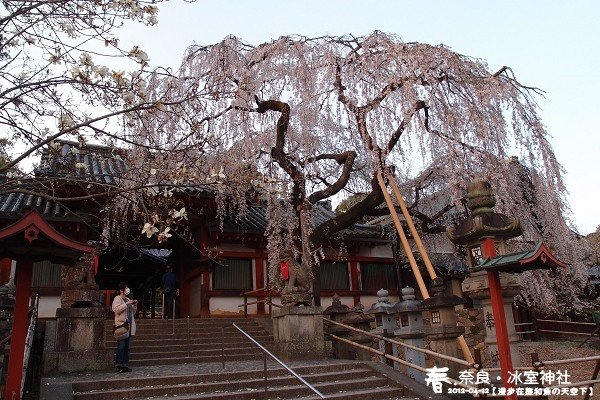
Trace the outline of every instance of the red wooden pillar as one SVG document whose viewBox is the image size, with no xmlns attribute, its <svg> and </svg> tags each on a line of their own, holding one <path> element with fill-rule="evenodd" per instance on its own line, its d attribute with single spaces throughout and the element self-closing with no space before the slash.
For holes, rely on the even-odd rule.
<svg viewBox="0 0 600 400">
<path fill-rule="evenodd" d="M 11 273 L 12 261 L 11 259 L 5 258 L 1 260 L 0 261 L 0 285 L 3 285 L 9 282 Z"/>
<path fill-rule="evenodd" d="M 262 256 L 255 257 L 255 269 L 256 289 L 260 289 L 265 287 L 265 283 L 264 278 L 265 273 L 264 260 Z M 265 314 L 265 303 L 257 303 L 257 314 Z M 257 300 L 262 300 L 261 298 L 257 298 Z"/>
<path fill-rule="evenodd" d="M 17 400 L 21 398 L 21 385 L 23 374 L 24 354 L 26 337 L 28 325 L 28 313 L 31 295 L 31 287 L 33 264 L 30 260 L 18 263 L 16 270 L 16 293 L 10 350 L 7 379 L 4 396 L 4 400 Z"/>
<path fill-rule="evenodd" d="M 504 308 L 499 272 L 497 271 L 488 271 L 487 274 L 493 312 L 494 316 L 494 325 L 496 333 L 503 386 L 508 389 L 515 386 L 509 381 L 510 372 L 513 372 L 513 368 L 507 327 L 507 323 Z M 492 258 L 496 256 L 495 244 L 493 238 L 485 238 L 481 244 L 482 255 L 486 258 Z M 504 396 L 506 399 L 517 400 L 516 392 L 511 395 Z"/>
<path fill-rule="evenodd" d="M 350 270 L 351 290 L 354 291 L 359 291 L 359 278 L 358 263 L 355 259 L 351 259 L 350 262 Z M 354 295 L 353 298 L 353 302 L 355 307 L 360 301 L 360 295 Z"/>
</svg>

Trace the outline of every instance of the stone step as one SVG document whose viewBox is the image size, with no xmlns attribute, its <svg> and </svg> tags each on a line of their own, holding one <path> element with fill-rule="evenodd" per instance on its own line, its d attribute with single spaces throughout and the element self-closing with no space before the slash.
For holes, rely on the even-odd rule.
<svg viewBox="0 0 600 400">
<path fill-rule="evenodd" d="M 239 334 L 240 331 L 228 328 L 223 331 L 219 328 L 205 327 L 190 327 L 189 332 L 191 334 L 198 334 L 223 335 Z M 136 325 L 136 335 L 146 335 L 163 334 L 173 335 L 173 329 L 169 326 L 164 329 L 158 328 L 141 328 Z M 241 328 L 250 335 L 257 332 L 265 332 L 264 328 L 257 326 L 250 326 Z M 175 334 L 188 334 L 188 330 L 186 326 L 182 327 L 176 327 Z M 110 330 L 104 330 L 107 335 L 112 335 L 112 326 Z"/>
<path fill-rule="evenodd" d="M 143 397 L 170 396 L 179 396 L 187 394 L 196 394 L 210 392 L 217 393 L 222 391 L 225 386 L 228 392 L 237 392 L 243 390 L 259 390 L 264 389 L 264 382 L 261 371 L 254 371 L 253 375 L 228 381 L 202 382 L 176 382 L 171 381 L 165 385 L 158 385 L 154 382 L 146 382 L 142 384 L 135 380 L 129 380 L 129 385 L 118 388 L 113 387 L 109 390 L 96 391 L 77 387 L 73 389 L 77 392 L 74 399 L 91 400 L 99 400 L 104 398 L 119 399 L 127 399 Z M 332 381 L 354 382 L 366 378 L 368 373 L 373 374 L 373 370 L 365 369 L 356 369 L 340 373 L 339 371 L 315 372 L 302 376 L 312 384 L 324 383 Z M 284 386 L 294 386 L 298 383 L 297 379 L 289 374 L 285 375 L 268 376 L 269 389 Z M 367 384 L 374 385 L 376 381 L 370 380 Z"/>
<path fill-rule="evenodd" d="M 248 354 L 243 353 L 228 355 L 226 354 L 224 358 L 219 354 L 194 357 L 180 357 L 176 358 L 172 357 L 162 358 L 159 357 L 141 360 L 137 360 L 134 353 L 131 354 L 130 363 L 131 367 L 144 366 L 178 364 L 195 363 L 220 362 L 224 359 L 227 362 L 243 361 L 252 360 L 256 360 L 258 354 L 253 352 Z"/>
<path fill-rule="evenodd" d="M 115 379 L 111 377 L 92 381 L 82 381 L 74 383 L 74 389 L 79 392 L 94 391 L 105 389 L 110 386 L 111 389 L 130 388 L 134 382 L 136 386 L 158 386 L 208 382 L 224 382 L 236 379 L 249 379 L 258 376 L 263 377 L 263 369 L 245 369 L 233 371 L 221 371 L 209 373 L 181 375 L 173 375 L 163 374 L 156 376 L 140 376 L 133 378 L 126 375 L 118 375 L 127 379 Z M 292 369 L 301 376 L 313 374 L 323 373 L 335 370 L 339 373 L 348 373 L 358 370 L 363 372 L 368 371 L 372 373 L 372 369 L 366 367 L 360 363 L 349 363 L 351 362 L 340 363 L 320 362 L 321 363 L 295 366 Z M 288 375 L 288 371 L 278 366 L 269 365 L 267 373 L 269 378 L 274 377 Z"/>
<path fill-rule="evenodd" d="M 131 360 L 141 360 L 178 357 L 179 358 L 214 356 L 220 356 L 224 353 L 225 356 L 230 356 L 252 354 L 261 355 L 262 351 L 257 347 L 237 347 L 233 348 L 225 348 L 222 353 L 221 349 L 197 350 L 167 351 L 153 351 L 149 352 L 145 351 L 140 351 L 140 349 L 131 348 Z"/>
<path fill-rule="evenodd" d="M 188 344 L 187 341 L 183 341 L 175 343 L 170 343 L 168 344 L 163 341 L 150 341 L 150 343 L 139 341 L 135 337 L 131 344 L 132 351 L 140 352 L 165 351 L 178 351 L 197 350 L 221 350 L 223 346 L 221 342 L 207 343 L 192 343 Z M 256 346 L 248 340 L 227 340 L 225 343 L 225 348 L 251 348 Z M 273 346 L 273 340 L 261 340 L 261 344 L 267 347 Z M 107 344 L 107 349 L 116 349 L 116 341 L 113 341 Z"/>
<path fill-rule="evenodd" d="M 237 399 L 241 400 L 282 398 L 287 399 L 298 396 L 306 396 L 310 394 L 310 390 L 292 377 L 281 377 L 273 378 L 267 392 L 264 391 L 264 380 L 258 377 L 253 379 L 193 385 L 174 386 L 159 388 L 141 388 L 135 391 L 131 388 L 107 395 L 106 391 L 100 393 L 105 397 L 85 397 L 86 393 L 78 393 L 74 396 L 74 400 L 88 400 L 105 398 L 118 399 L 156 399 L 173 398 L 189 400 L 194 399 Z M 377 376 L 353 377 L 348 380 L 343 379 L 343 375 L 333 373 L 307 376 L 307 381 L 313 380 L 315 387 L 325 394 L 338 394 L 354 390 L 360 390 L 364 393 L 366 389 L 371 396 L 370 399 L 379 398 L 383 395 L 389 397 L 393 394 L 402 395 L 402 389 L 393 387 L 387 386 L 387 379 Z"/>
<path fill-rule="evenodd" d="M 133 340 L 187 340 L 188 336 L 187 333 L 177 333 L 173 335 L 168 333 L 156 334 L 140 334 L 137 333 L 133 336 Z M 219 331 L 219 334 L 201 333 L 190 334 L 189 337 L 190 341 L 219 342 L 222 340 L 222 336 Z M 258 341 L 263 338 L 273 337 L 265 331 L 256 331 L 249 334 Z M 225 335 L 225 339 L 234 339 L 238 340 L 246 337 L 238 332 L 232 332 Z M 106 337 L 106 342 L 116 341 L 112 335 Z"/>
<path fill-rule="evenodd" d="M 251 325 L 260 325 L 260 321 L 254 318 L 238 318 L 234 319 L 228 318 L 190 318 L 189 321 L 190 325 L 214 326 L 231 325 L 234 323 L 240 326 Z M 156 326 L 154 327 L 172 326 L 173 322 L 172 320 L 152 319 L 138 319 L 135 320 L 137 326 Z M 188 322 L 187 318 L 179 318 L 175 320 L 175 326 L 183 325 L 187 326 Z M 106 319 L 106 327 L 112 326 L 114 323 L 114 319 Z"/>
</svg>

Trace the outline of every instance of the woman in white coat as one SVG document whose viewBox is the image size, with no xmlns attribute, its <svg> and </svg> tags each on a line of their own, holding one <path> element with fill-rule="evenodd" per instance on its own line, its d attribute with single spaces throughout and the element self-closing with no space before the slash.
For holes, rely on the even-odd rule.
<svg viewBox="0 0 600 400">
<path fill-rule="evenodd" d="M 131 336 L 135 334 L 135 323 L 134 316 L 137 304 L 137 300 L 132 300 L 128 298 L 130 291 L 126 282 L 120 282 L 118 286 L 118 293 L 115 297 L 112 304 L 112 309 L 115 314 L 115 319 L 113 331 L 117 340 L 117 347 L 115 361 L 115 365 L 117 373 L 129 372 L 133 371 L 129 366 L 130 346 Z"/>
</svg>

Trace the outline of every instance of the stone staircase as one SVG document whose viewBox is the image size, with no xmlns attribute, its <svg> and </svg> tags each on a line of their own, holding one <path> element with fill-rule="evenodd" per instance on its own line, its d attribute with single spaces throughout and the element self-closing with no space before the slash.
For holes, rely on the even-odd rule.
<svg viewBox="0 0 600 400">
<path fill-rule="evenodd" d="M 319 399 L 314 393 L 273 360 L 267 362 L 268 391 L 265 392 L 263 353 L 238 331 L 231 326 L 234 322 L 264 346 L 272 350 L 273 338 L 266 328 L 270 321 L 253 318 L 212 318 L 208 319 L 190 319 L 188 335 L 188 319 L 176 320 L 174 334 L 172 320 L 137 320 L 137 334 L 132 338 L 131 353 L 131 373 L 106 372 L 73 374 L 43 378 L 40 400 L 78 400 L 123 399 L 140 400 L 177 399 L 181 400 L 204 399 L 226 400 L 293 399 Z M 318 361 L 290 362 L 290 367 L 329 399 L 384 400 L 414 400 L 430 396 L 405 395 L 406 377 L 379 363 L 323 359 Z M 114 350 L 117 345 L 111 334 L 112 321 L 106 321 L 107 347 Z M 221 344 L 225 343 L 224 358 Z M 223 335 L 221 326 L 227 326 Z M 225 358 L 225 369 L 221 362 Z"/>
<path fill-rule="evenodd" d="M 174 332 L 172 320 L 162 320 L 142 319 L 136 320 L 136 333 L 131 340 L 131 349 L 130 362 L 131 367 L 157 365 L 188 363 L 220 362 L 224 358 L 226 362 L 235 361 L 254 360 L 262 356 L 262 351 L 255 346 L 237 330 L 232 327 L 233 322 L 266 347 L 271 349 L 273 342 L 273 338 L 256 319 L 232 318 L 212 318 L 208 319 L 190 319 L 188 332 L 188 319 L 176 319 Z M 112 321 L 107 321 L 106 328 L 106 346 L 110 349 L 116 349 L 116 342 L 112 334 Z M 222 326 L 225 326 L 224 336 L 222 332 Z M 221 351 L 224 343 L 224 352 Z"/>
<path fill-rule="evenodd" d="M 268 375 L 268 392 L 264 391 L 264 374 L 262 369 L 255 369 L 260 364 L 255 362 L 254 368 L 246 369 L 253 365 L 245 364 L 240 370 L 188 375 L 140 377 L 131 376 L 121 379 L 112 379 L 73 383 L 73 399 L 78 400 L 123 399 L 140 400 L 177 399 L 181 400 L 204 399 L 234 399 L 238 400 L 265 399 L 315 399 L 319 398 L 284 369 L 269 362 Z M 292 366 L 292 369 L 325 395 L 327 399 L 391 399 L 416 400 L 416 397 L 404 397 L 402 387 L 373 369 L 366 363 L 324 361 Z"/>
</svg>

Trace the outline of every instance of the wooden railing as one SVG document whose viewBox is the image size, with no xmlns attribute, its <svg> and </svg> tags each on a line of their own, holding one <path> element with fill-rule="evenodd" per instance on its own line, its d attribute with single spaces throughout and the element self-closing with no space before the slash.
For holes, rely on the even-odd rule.
<svg viewBox="0 0 600 400">
<path fill-rule="evenodd" d="M 600 333 L 600 324 L 588 322 L 580 322 L 559 320 L 541 319 L 536 319 L 532 322 L 515 323 L 516 333 L 519 335 L 527 335 L 533 339 L 538 339 L 540 335 L 549 336 L 553 336 L 557 335 L 562 336 L 573 336 L 580 337 L 585 336 L 586 338 L 585 343 L 595 335 Z"/>
<path fill-rule="evenodd" d="M 269 289 L 265 287 L 262 288 L 242 293 L 241 294 L 244 300 L 243 304 L 238 305 L 238 307 L 244 307 L 244 317 L 248 317 L 248 306 L 258 304 L 264 304 L 268 305 L 268 314 L 271 315 L 272 309 L 273 306 L 278 307 L 282 307 L 277 304 L 273 303 L 272 300 L 273 295 L 278 295 L 278 293 L 274 293 Z M 249 302 L 247 297 L 256 297 L 258 300 Z"/>
<path fill-rule="evenodd" d="M 376 334 L 325 318 L 323 318 L 323 322 L 342 327 L 351 331 L 357 332 L 385 342 L 392 345 L 396 345 L 426 354 L 434 358 L 440 359 L 456 363 L 474 371 L 478 371 L 483 369 L 482 364 L 475 362 L 472 363 L 467 361 L 430 350 L 418 347 L 380 335 Z M 327 332 L 326 335 L 333 339 L 377 355 L 387 360 L 398 363 L 421 372 L 429 372 L 425 367 L 410 362 L 395 356 L 386 351 L 377 350 L 365 345 L 360 344 Z M 464 388 L 477 397 L 480 388 L 465 383 L 456 379 L 447 377 L 451 384 Z"/>
</svg>

